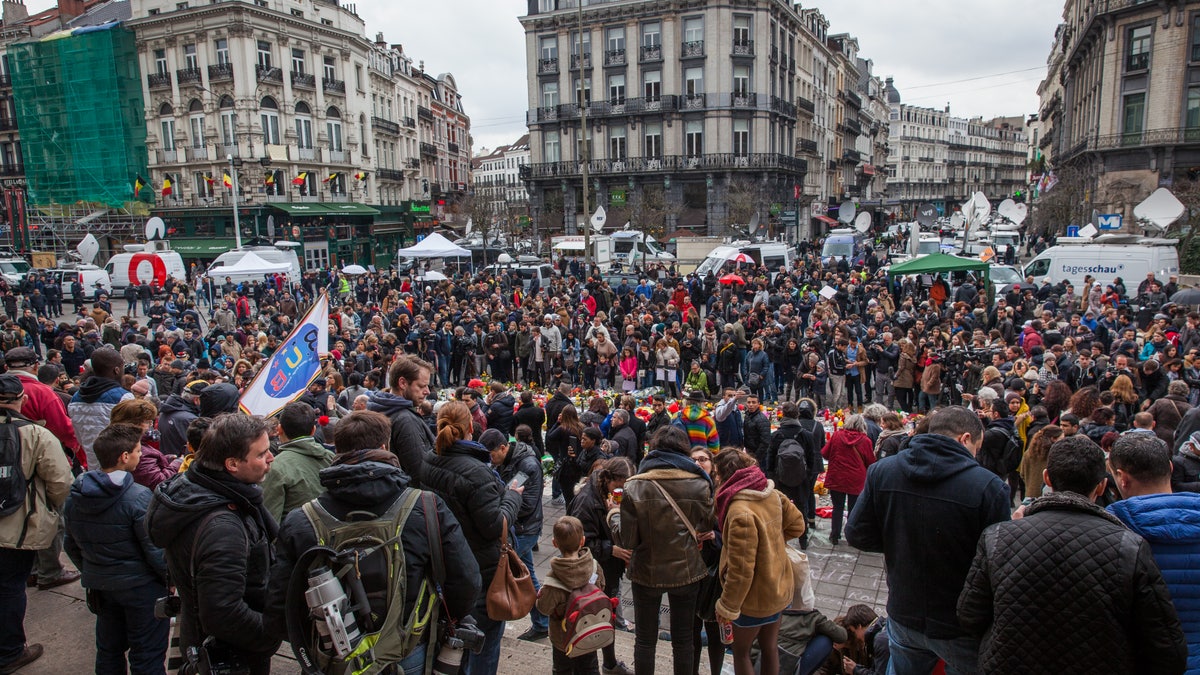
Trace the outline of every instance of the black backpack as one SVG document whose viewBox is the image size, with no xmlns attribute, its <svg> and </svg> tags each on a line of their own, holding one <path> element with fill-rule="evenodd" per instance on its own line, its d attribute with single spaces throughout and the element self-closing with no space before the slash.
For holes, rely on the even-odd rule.
<svg viewBox="0 0 1200 675">
<path fill-rule="evenodd" d="M 805 447 L 795 438 L 789 438 L 781 442 L 777 452 L 777 474 L 779 483 L 786 487 L 797 487 L 805 484 L 808 473 Z"/>
<path fill-rule="evenodd" d="M 6 419 L 0 425 L 0 517 L 5 517 L 17 511 L 29 498 L 35 484 L 25 476 L 22 466 L 22 446 L 18 428 L 33 423 L 17 414 L 9 412 Z"/>
<path fill-rule="evenodd" d="M 1006 444 L 1001 457 L 1001 463 L 1006 475 L 1015 471 L 1019 468 L 1023 454 L 1018 435 L 1014 432 L 1009 432 L 1005 431 Z"/>
</svg>

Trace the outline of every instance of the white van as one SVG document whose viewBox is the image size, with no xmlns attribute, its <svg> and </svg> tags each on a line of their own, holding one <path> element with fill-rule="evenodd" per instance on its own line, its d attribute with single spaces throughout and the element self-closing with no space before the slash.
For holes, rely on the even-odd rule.
<svg viewBox="0 0 1200 675">
<path fill-rule="evenodd" d="M 612 249 L 611 256 L 613 261 L 626 266 L 635 264 L 643 268 L 643 259 L 646 265 L 656 262 L 668 263 L 677 260 L 674 255 L 661 249 L 654 237 L 635 230 L 624 230 L 611 233 Z"/>
<path fill-rule="evenodd" d="M 156 240 L 142 244 L 130 244 L 123 247 L 125 252 L 114 255 L 107 263 L 104 269 L 110 278 L 113 293 L 121 293 L 128 285 L 142 283 L 164 285 L 168 276 L 178 281 L 186 281 L 187 277 L 186 268 L 179 253 L 170 250 L 169 243 L 164 240 Z"/>
<path fill-rule="evenodd" d="M 250 251 L 269 263 L 287 263 L 290 267 L 286 274 L 289 283 L 296 284 L 301 282 L 303 271 L 297 252 L 302 246 L 300 242 L 282 241 L 276 241 L 273 246 L 249 246 L 228 251 L 218 256 L 208 269 L 234 265 Z M 228 275 L 233 283 L 237 283 L 264 280 L 264 275 L 260 273 L 249 273 Z M 217 283 L 224 283 L 224 274 L 212 280 Z"/>
<path fill-rule="evenodd" d="M 739 264 L 734 260 L 742 253 L 753 259 L 753 266 L 764 265 L 770 270 L 773 278 L 777 275 L 780 267 L 791 269 L 795 256 L 793 249 L 785 243 L 769 242 L 751 244 L 743 241 L 717 247 L 713 249 L 697 269 L 696 273 L 702 278 L 711 272 L 718 278 L 724 274 L 733 271 Z"/>
<path fill-rule="evenodd" d="M 62 290 L 62 298 L 72 298 L 72 285 L 76 280 L 80 281 L 86 295 L 90 296 L 98 282 L 105 291 L 112 292 L 112 282 L 109 274 L 105 269 L 92 265 L 81 264 L 71 268 L 57 268 L 38 272 L 44 275 L 48 283 L 58 284 Z"/>
<path fill-rule="evenodd" d="M 1134 287 L 1149 273 L 1154 273 L 1157 278 L 1165 280 L 1168 276 L 1179 272 L 1179 260 L 1176 240 L 1142 237 L 1135 235 L 1103 235 L 1094 239 L 1060 237 L 1056 245 L 1035 256 L 1024 268 L 1024 275 L 1033 277 L 1034 283 L 1068 281 L 1081 293 L 1085 276 L 1089 275 L 1102 285 L 1112 283 L 1117 276 Z"/>
<path fill-rule="evenodd" d="M 531 289 L 532 281 L 537 278 L 540 290 L 548 288 L 556 274 L 554 269 L 549 263 L 533 264 L 511 264 L 495 263 L 488 268 L 492 276 L 507 276 L 514 273 L 521 279 L 524 291 Z"/>
<path fill-rule="evenodd" d="M 839 260 L 843 258 L 847 259 L 852 267 L 865 264 L 865 255 L 855 255 L 863 242 L 867 240 L 866 236 L 853 229 L 843 228 L 831 230 L 826 236 L 821 255 L 822 264 L 828 265 L 835 258 Z"/>
</svg>

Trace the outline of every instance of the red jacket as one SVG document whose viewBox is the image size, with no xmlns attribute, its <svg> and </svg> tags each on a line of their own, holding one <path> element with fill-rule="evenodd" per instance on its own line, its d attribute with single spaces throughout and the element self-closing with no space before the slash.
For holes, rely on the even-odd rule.
<svg viewBox="0 0 1200 675">
<path fill-rule="evenodd" d="M 1027 358 L 1032 357 L 1032 350 L 1034 346 L 1044 346 L 1044 342 L 1041 335 L 1031 326 L 1028 326 L 1023 329 L 1022 348 Z"/>
<path fill-rule="evenodd" d="M 590 316 L 595 316 L 597 309 L 597 303 L 594 297 L 589 294 L 587 297 L 582 299 L 582 303 L 587 310 Z"/>
<path fill-rule="evenodd" d="M 55 391 L 32 375 L 22 370 L 10 371 L 20 378 L 26 398 L 20 412 L 29 419 L 43 424 L 60 442 L 66 449 L 78 459 L 82 466 L 87 466 L 86 456 L 76 436 L 73 424 L 61 399 Z"/>
<path fill-rule="evenodd" d="M 822 449 L 822 455 L 828 462 L 825 483 L 827 489 L 854 495 L 861 494 L 865 484 L 867 469 L 875 460 L 872 442 L 866 434 L 855 430 L 841 429 L 835 432 Z"/>
</svg>

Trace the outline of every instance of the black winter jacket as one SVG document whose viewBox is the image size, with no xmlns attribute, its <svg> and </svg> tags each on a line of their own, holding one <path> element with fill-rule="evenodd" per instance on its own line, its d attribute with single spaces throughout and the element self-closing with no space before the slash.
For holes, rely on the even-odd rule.
<svg viewBox="0 0 1200 675">
<path fill-rule="evenodd" d="M 516 523 L 522 495 L 508 489 L 490 463 L 490 453 L 481 445 L 471 441 L 458 441 L 443 453 L 430 458 L 425 465 L 423 487 L 435 492 L 444 499 L 462 527 L 465 537 L 478 564 L 482 578 L 490 583 L 499 560 L 499 544 L 503 528 L 503 518 L 512 526 Z"/>
<path fill-rule="evenodd" d="M 624 573 L 625 562 L 611 554 L 614 545 L 613 534 L 609 526 L 607 516 L 608 511 L 606 503 L 607 491 L 600 479 L 601 472 L 597 471 L 590 476 L 587 482 L 577 491 L 568 511 L 568 515 L 578 518 L 582 523 L 586 546 L 603 569 L 607 580 L 618 578 Z"/>
<path fill-rule="evenodd" d="M 488 428 L 498 429 L 507 436 L 511 436 L 514 428 L 514 409 L 516 402 L 512 395 L 506 392 L 496 398 L 489 406 L 486 413 Z"/>
<path fill-rule="evenodd" d="M 1148 543 L 1107 512 L 1081 495 L 1059 491 L 1035 500 L 1020 520 L 995 524 L 984 531 L 957 605 L 960 625 L 981 639 L 979 673 L 1182 673 L 1186 666 L 1187 646 L 1178 617 Z"/>
<path fill-rule="evenodd" d="M 796 440 L 805 450 L 808 475 L 804 480 L 816 475 L 813 471 L 814 464 L 811 455 L 812 442 L 811 435 L 796 419 L 784 418 L 779 427 L 772 435 L 768 446 L 763 453 L 756 454 L 756 458 L 767 474 L 771 477 L 776 477 L 778 452 L 779 448 L 785 440 Z M 820 447 L 818 445 L 817 452 L 819 457 Z"/>
<path fill-rule="evenodd" d="M 201 645 L 206 636 L 212 636 L 240 651 L 258 656 L 274 653 L 280 643 L 265 629 L 262 613 L 266 604 L 266 589 L 273 556 L 271 544 L 277 529 L 273 520 L 242 494 L 229 488 L 225 480 L 211 477 L 216 474 L 196 465 L 158 486 L 148 508 L 145 522 L 152 542 L 164 549 L 170 576 L 182 601 L 182 609 L 178 617 L 182 650 Z"/>
<path fill-rule="evenodd" d="M 907 448 L 896 455 L 879 460 L 868 469 L 866 483 L 845 529 L 847 542 L 863 551 L 884 552 L 889 591 L 887 607 L 890 622 L 897 622 L 932 639 L 951 639 L 967 635 L 959 625 L 955 611 L 958 597 L 972 561 L 979 536 L 988 525 L 1009 519 L 1009 488 L 1001 478 L 981 466 L 966 448 L 947 436 L 924 434 L 911 437 Z"/>
<path fill-rule="evenodd" d="M 530 427 L 533 433 L 534 446 L 539 457 L 545 454 L 543 426 L 545 426 L 546 416 L 545 410 L 534 403 L 521 405 L 513 416 L 513 425 L 514 433 L 517 426 L 524 424 Z"/>
<path fill-rule="evenodd" d="M 365 511 L 381 516 L 401 495 L 411 482 L 401 469 L 378 462 L 364 462 L 360 464 L 331 466 L 320 471 L 320 481 L 326 491 L 316 499 L 335 518 L 343 519 L 352 511 Z M 471 612 L 481 591 L 481 580 L 477 564 L 469 549 L 460 524 L 441 498 L 436 498 L 445 573 L 443 596 L 449 615 L 459 619 Z M 295 509 L 284 518 L 276 545 L 276 559 L 271 571 L 268 599 L 265 612 L 268 630 L 279 639 L 286 639 L 285 607 L 286 591 L 298 558 L 310 548 L 317 545 L 315 532 L 302 509 Z M 403 527 L 401 541 L 405 556 L 407 583 L 404 616 L 408 615 L 416 600 L 421 580 L 434 574 L 430 570 L 431 542 L 426 529 L 424 501 L 418 500 Z"/>
<path fill-rule="evenodd" d="M 369 410 L 379 412 L 388 416 L 392 422 L 390 449 L 399 459 L 401 467 L 412 479 L 414 487 L 424 487 L 423 478 L 426 463 L 433 455 L 435 435 L 425 421 L 415 409 L 412 401 L 389 392 L 381 392 L 373 396 L 368 406 Z"/>
<path fill-rule="evenodd" d="M 121 472 L 120 483 L 114 483 L 106 473 L 96 470 L 84 473 L 74 482 L 63 510 L 66 526 L 64 549 L 83 575 L 81 582 L 85 588 L 104 591 L 134 588 L 151 582 L 166 583 L 166 563 L 162 550 L 151 542 L 145 526 L 145 515 L 153 492 L 134 481 L 131 473 Z"/>
<path fill-rule="evenodd" d="M 1007 466 L 1005 460 L 1005 454 L 1009 444 L 1010 436 L 1016 438 L 1019 452 L 1019 440 L 1016 436 L 1013 418 L 1006 417 L 989 422 L 985 431 L 984 438 L 977 456 L 978 463 L 985 468 L 1003 478 L 1007 476 L 1010 471 L 1016 470 L 1017 466 Z"/>
<path fill-rule="evenodd" d="M 521 536 L 535 534 L 540 535 L 543 522 L 542 498 L 544 485 L 544 477 L 540 460 L 532 447 L 525 443 L 517 441 L 510 443 L 510 449 L 504 462 L 496 468 L 506 486 L 520 472 L 528 476 L 522 496 L 515 526 L 516 535 Z"/>
<path fill-rule="evenodd" d="M 1173 492 L 1187 492 L 1200 493 L 1200 458 L 1185 451 L 1180 451 L 1172 458 L 1173 468 L 1171 483 Z"/>
<path fill-rule="evenodd" d="M 547 428 L 552 428 L 557 425 L 559 416 L 564 408 L 569 405 L 573 405 L 571 399 L 556 390 L 545 405 L 545 409 Z"/>
<path fill-rule="evenodd" d="M 159 416 L 160 448 L 164 455 L 174 455 L 181 456 L 187 453 L 186 430 L 190 423 L 199 416 L 199 407 L 177 394 L 171 394 L 162 405 Z"/>
<path fill-rule="evenodd" d="M 761 457 L 769 447 L 771 440 L 771 433 L 770 422 L 761 408 L 757 413 L 746 413 L 744 417 L 743 430 L 743 440 L 746 450 L 757 457 Z"/>
</svg>

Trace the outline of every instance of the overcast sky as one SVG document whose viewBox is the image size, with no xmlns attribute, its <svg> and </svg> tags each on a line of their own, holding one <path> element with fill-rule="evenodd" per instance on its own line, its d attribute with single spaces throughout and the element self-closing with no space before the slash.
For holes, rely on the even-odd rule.
<svg viewBox="0 0 1200 675">
<path fill-rule="evenodd" d="M 906 103 L 939 108 L 949 103 L 953 114 L 961 117 L 1028 115 L 1038 110 L 1037 86 L 1045 71 L 1045 63 L 1064 4 L 1059 0 L 827 0 L 821 3 L 803 2 L 803 7 L 818 6 L 831 22 L 830 33 L 849 33 L 859 39 L 860 56 L 873 60 L 876 74 L 883 78 L 892 76 Z M 389 43 L 400 43 L 415 61 L 423 61 L 430 73 L 451 72 L 455 76 L 471 121 L 476 150 L 514 141 L 525 132 L 526 85 L 523 31 L 517 18 L 527 10 L 526 0 L 359 0 L 357 7 L 366 24 L 368 38 L 381 30 Z M 27 0 L 31 13 L 55 5 L 54 0 Z"/>
</svg>

